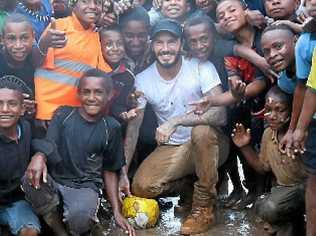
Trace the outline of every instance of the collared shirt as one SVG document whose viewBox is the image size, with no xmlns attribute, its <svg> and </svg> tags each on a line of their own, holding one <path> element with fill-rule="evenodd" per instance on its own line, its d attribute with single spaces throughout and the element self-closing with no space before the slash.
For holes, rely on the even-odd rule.
<svg viewBox="0 0 316 236">
<path fill-rule="evenodd" d="M 93 28 L 85 29 L 74 14 L 71 16 L 56 20 L 56 29 L 66 32 L 67 43 L 64 48 L 57 49 L 49 48 L 48 52 L 42 67 L 37 69 L 35 73 L 35 84 L 36 92 L 35 96 L 37 103 L 37 113 L 36 118 L 44 120 L 50 120 L 52 117 L 55 110 L 62 105 L 76 106 L 80 105 L 77 95 L 77 87 L 81 76 L 88 70 L 92 68 L 97 68 L 107 72 L 112 70 L 104 60 L 102 55 L 101 46 L 98 33 L 93 31 Z"/>
<path fill-rule="evenodd" d="M 300 183 L 304 181 L 307 176 L 307 173 L 305 169 L 302 161 L 299 157 L 294 159 L 290 158 L 285 154 L 281 154 L 278 147 L 278 141 L 273 138 L 273 132 L 271 128 L 267 128 L 264 133 L 262 139 L 259 157 L 259 159 L 263 166 L 265 171 L 272 171 L 276 178 L 278 184 L 288 186 Z"/>
<path fill-rule="evenodd" d="M 0 135 L 0 170 L 0 204 L 6 204 L 22 199 L 24 195 L 20 188 L 20 181 L 24 174 L 30 161 L 31 135 L 30 124 L 26 121 L 21 119 L 17 127 L 18 140 L 13 140 L 1 134 Z"/>
</svg>

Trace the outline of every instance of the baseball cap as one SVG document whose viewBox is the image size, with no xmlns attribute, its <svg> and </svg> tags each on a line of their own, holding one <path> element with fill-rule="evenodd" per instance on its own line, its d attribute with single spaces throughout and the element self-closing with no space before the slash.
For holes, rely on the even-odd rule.
<svg viewBox="0 0 316 236">
<path fill-rule="evenodd" d="M 175 36 L 175 37 L 180 38 L 182 37 L 182 29 L 181 25 L 177 22 L 173 20 L 168 19 L 164 19 L 159 21 L 152 27 L 151 34 L 151 39 L 153 39 L 158 33 L 163 32 L 168 32 Z"/>
</svg>

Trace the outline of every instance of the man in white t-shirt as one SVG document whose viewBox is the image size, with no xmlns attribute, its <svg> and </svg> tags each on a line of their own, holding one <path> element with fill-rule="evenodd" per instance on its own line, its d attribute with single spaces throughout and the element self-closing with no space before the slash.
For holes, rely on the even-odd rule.
<svg viewBox="0 0 316 236">
<path fill-rule="evenodd" d="M 181 226 L 181 234 L 193 234 L 205 232 L 214 221 L 214 205 L 216 197 L 216 184 L 218 180 L 217 168 L 227 159 L 229 148 L 229 138 L 223 134 L 220 127 L 226 125 L 226 111 L 224 107 L 214 107 L 200 116 L 189 112 L 192 108 L 189 104 L 207 95 L 217 95 L 222 93 L 221 84 L 219 77 L 213 64 L 209 62 L 201 62 L 195 59 L 186 59 L 181 56 L 182 40 L 182 30 L 179 24 L 171 20 L 161 20 L 153 27 L 151 36 L 152 40 L 152 46 L 156 59 L 154 63 L 136 77 L 136 90 L 144 94 L 142 100 L 151 104 L 157 116 L 159 126 L 156 131 L 156 139 L 159 146 L 144 160 L 135 174 L 132 185 L 133 194 L 140 197 L 153 198 L 163 195 L 178 194 L 188 188 L 184 185 L 191 181 L 193 187 L 193 179 L 187 176 L 197 175 L 197 180 L 194 185 L 192 208 L 191 213 Z M 125 143 L 125 153 L 128 164 L 132 157 L 138 137 L 138 130 L 143 118 L 143 110 L 135 119 L 129 122 Z"/>
</svg>

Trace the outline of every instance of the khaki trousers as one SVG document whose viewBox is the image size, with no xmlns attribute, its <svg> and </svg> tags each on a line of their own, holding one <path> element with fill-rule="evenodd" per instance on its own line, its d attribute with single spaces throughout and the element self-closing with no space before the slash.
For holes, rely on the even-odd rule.
<svg viewBox="0 0 316 236">
<path fill-rule="evenodd" d="M 134 195 L 147 198 L 154 198 L 158 196 L 167 195 L 180 192 L 184 188 L 183 184 L 188 182 L 182 180 L 186 177 L 195 174 L 198 179 L 194 184 L 193 203 L 194 205 L 207 207 L 214 203 L 216 196 L 216 186 L 218 179 L 218 174 L 217 170 L 227 159 L 229 152 L 229 138 L 223 134 L 221 130 L 208 126 L 200 126 L 193 127 L 191 134 L 191 140 L 179 146 L 163 145 L 156 148 L 143 162 L 138 169 L 134 177 L 132 185 L 132 191 Z"/>
</svg>

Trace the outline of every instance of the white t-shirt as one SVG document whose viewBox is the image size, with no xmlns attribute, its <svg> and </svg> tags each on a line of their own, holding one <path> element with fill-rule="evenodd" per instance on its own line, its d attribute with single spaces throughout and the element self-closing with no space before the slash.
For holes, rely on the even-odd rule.
<svg viewBox="0 0 316 236">
<path fill-rule="evenodd" d="M 168 81 L 163 79 L 160 75 L 157 69 L 156 62 L 155 62 L 149 67 L 141 73 L 137 75 L 135 83 L 137 91 L 140 91 L 144 93 L 145 100 L 151 104 L 155 113 L 156 113 L 159 125 L 163 124 L 171 118 L 184 115 L 187 112 L 193 108 L 188 105 L 191 102 L 201 99 L 205 93 L 209 91 L 216 86 L 221 84 L 220 80 L 214 65 L 210 62 L 201 62 L 196 59 L 191 59 L 189 60 L 182 57 L 182 65 L 180 70 L 174 79 Z M 171 136 L 168 144 L 175 145 L 180 145 L 190 140 L 192 127 L 187 127 L 179 126 Z"/>
</svg>

